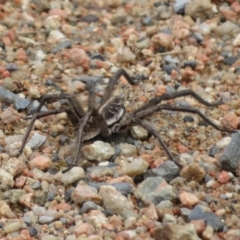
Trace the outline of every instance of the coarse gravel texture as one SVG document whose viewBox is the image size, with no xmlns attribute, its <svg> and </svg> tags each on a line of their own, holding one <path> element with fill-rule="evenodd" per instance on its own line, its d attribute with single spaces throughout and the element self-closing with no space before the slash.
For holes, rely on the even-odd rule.
<svg viewBox="0 0 240 240">
<path fill-rule="evenodd" d="M 0 165 L 0 240 L 60 239 L 73 240 L 78 239 L 103 240 L 116 239 L 199 240 L 236 240 L 240 238 L 240 182 L 239 177 L 240 147 L 240 136 L 238 132 L 240 111 L 240 5 L 239 1 L 181 0 L 172 1 L 142 0 L 63 0 L 14 0 L 0 2 Z M 121 76 L 112 94 L 123 96 L 126 112 L 132 112 L 152 98 L 184 89 L 192 89 L 208 102 L 223 101 L 222 105 L 215 107 L 207 107 L 188 96 L 166 102 L 177 106 L 197 108 L 217 125 L 237 132 L 233 134 L 219 131 L 207 124 L 196 114 L 168 111 L 154 113 L 146 118 L 163 138 L 178 163 L 170 161 L 158 141 L 139 126 L 130 129 L 128 135 L 114 134 L 108 139 L 99 137 L 84 142 L 81 160 L 69 172 L 61 173 L 72 162 L 76 152 L 76 126 L 72 125 L 67 114 L 62 113 L 37 119 L 26 146 L 20 157 L 15 157 L 30 121 L 26 116 L 34 113 L 42 96 L 47 94 L 64 92 L 76 95 L 86 112 L 88 105 L 88 96 L 84 82 L 93 81 L 96 87 L 96 105 L 100 103 L 105 88 L 109 80 L 119 68 L 124 68 L 139 84 L 133 87 Z M 67 100 L 55 100 L 44 105 L 43 111 L 63 108 Z"/>
</svg>

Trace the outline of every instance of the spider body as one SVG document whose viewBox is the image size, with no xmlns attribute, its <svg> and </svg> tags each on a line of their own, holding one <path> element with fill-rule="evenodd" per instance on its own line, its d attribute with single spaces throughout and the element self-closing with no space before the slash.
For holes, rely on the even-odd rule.
<svg viewBox="0 0 240 240">
<path fill-rule="evenodd" d="M 100 134 L 104 137 L 108 137 L 113 133 L 125 132 L 133 125 L 139 125 L 148 131 L 152 135 L 157 138 L 167 154 L 169 159 L 178 164 L 175 160 L 171 152 L 166 145 L 159 134 L 149 122 L 143 119 L 157 111 L 166 110 L 188 112 L 197 114 L 211 126 L 220 131 L 232 133 L 234 130 L 225 129 L 219 126 L 214 123 L 196 108 L 190 107 L 183 107 L 166 104 L 162 104 L 161 102 L 185 96 L 191 96 L 206 106 L 213 107 L 222 104 L 221 101 L 210 103 L 204 100 L 191 89 L 184 90 L 151 98 L 148 102 L 138 109 L 130 113 L 126 113 L 124 105 L 124 99 L 120 96 L 111 96 L 113 91 L 114 86 L 121 75 L 123 75 L 131 85 L 135 85 L 136 83 L 124 69 L 119 69 L 110 80 L 102 97 L 99 108 L 95 106 L 95 84 L 90 81 L 86 81 L 87 90 L 89 94 L 88 101 L 88 110 L 85 112 L 82 107 L 74 95 L 64 93 L 60 94 L 52 94 L 46 95 L 42 98 L 39 106 L 36 112 L 33 116 L 22 142 L 21 148 L 19 149 L 18 156 L 22 153 L 23 150 L 36 119 L 46 116 L 66 111 L 74 124 L 78 123 L 79 125 L 77 141 L 77 149 L 75 158 L 72 166 L 71 166 L 62 172 L 66 172 L 76 165 L 80 157 L 82 142 L 93 138 Z M 70 103 L 68 108 L 52 110 L 44 112 L 39 112 L 46 101 L 59 100 L 60 99 L 67 99 Z"/>
</svg>

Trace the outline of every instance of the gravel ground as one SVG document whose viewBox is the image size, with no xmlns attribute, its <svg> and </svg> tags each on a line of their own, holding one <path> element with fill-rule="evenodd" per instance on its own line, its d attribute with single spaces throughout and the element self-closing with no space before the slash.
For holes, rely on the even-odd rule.
<svg viewBox="0 0 240 240">
<path fill-rule="evenodd" d="M 81 161 L 67 173 L 61 173 L 73 161 L 76 151 L 76 126 L 72 125 L 67 114 L 62 113 L 38 119 L 35 123 L 27 145 L 19 158 L 15 157 L 30 121 L 26 116 L 34 113 L 43 95 L 64 92 L 74 94 L 86 112 L 88 105 L 88 94 L 83 80 L 93 81 L 96 87 L 96 107 L 100 102 L 109 79 L 122 67 L 139 83 L 135 86 L 130 85 L 122 76 L 114 90 L 114 95 L 121 95 L 128 113 L 140 107 L 151 98 L 186 89 L 192 89 L 209 103 L 222 100 L 223 104 L 216 107 L 207 107 L 188 96 L 165 102 L 175 106 L 196 108 L 216 124 L 226 129 L 237 130 L 239 125 L 240 47 L 240 2 L 233 0 L 222 1 L 198 0 L 176 0 L 176 2 L 151 0 L 71 0 L 13 0 L 0 2 L 0 102 L 0 232 L 1 240 L 56 239 L 62 240 L 89 239 L 96 240 L 121 239 L 196 240 L 240 240 L 240 183 L 239 179 L 240 135 L 237 131 L 232 134 L 216 130 L 196 114 L 165 110 L 151 115 L 146 118 L 161 136 L 174 156 L 175 161 L 170 161 L 158 141 L 139 126 L 132 127 L 127 135 L 115 134 L 106 139 L 100 137 L 83 142 Z M 42 110 L 62 109 L 68 103 L 64 100 L 54 101 L 45 104 Z"/>
</svg>

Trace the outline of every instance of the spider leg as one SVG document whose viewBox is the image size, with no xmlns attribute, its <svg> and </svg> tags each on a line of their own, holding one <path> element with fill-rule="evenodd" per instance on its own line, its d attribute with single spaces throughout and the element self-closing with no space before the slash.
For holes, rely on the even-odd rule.
<svg viewBox="0 0 240 240">
<path fill-rule="evenodd" d="M 167 146 L 164 142 L 160 135 L 151 125 L 148 121 L 137 118 L 135 118 L 134 121 L 135 122 L 139 125 L 145 129 L 156 138 L 157 138 L 163 148 L 167 154 L 170 160 L 172 161 L 181 168 L 183 167 L 176 161 L 175 160 L 172 154 Z"/>
<path fill-rule="evenodd" d="M 113 91 L 113 88 L 119 78 L 123 75 L 126 79 L 131 85 L 136 85 L 136 83 L 127 72 L 123 69 L 119 69 L 110 80 L 107 86 L 101 101 L 101 106 L 103 106 L 110 97 Z"/>
<path fill-rule="evenodd" d="M 75 157 L 72 165 L 66 169 L 61 172 L 64 173 L 65 173 L 74 167 L 77 163 L 80 157 L 81 152 L 81 148 L 83 137 L 84 129 L 88 123 L 88 122 L 92 115 L 94 110 L 95 96 L 95 85 L 94 83 L 90 81 L 86 81 L 86 84 L 89 95 L 88 98 L 88 103 L 89 105 L 88 110 L 85 115 L 82 119 L 78 132 L 77 143 L 77 149 Z"/>
<path fill-rule="evenodd" d="M 197 114 L 210 125 L 217 130 L 224 132 L 227 132 L 232 133 L 236 132 L 236 130 L 232 130 L 223 128 L 217 125 L 213 122 L 207 117 L 199 110 L 195 108 L 191 107 L 184 107 L 176 106 L 172 106 L 168 104 L 163 104 L 165 105 L 159 105 L 155 107 L 155 109 L 156 111 L 163 110 L 177 111 L 186 112 Z"/>
<path fill-rule="evenodd" d="M 59 93 L 61 94 L 50 94 L 43 96 L 40 102 L 40 104 L 37 109 L 36 112 L 40 112 L 40 111 L 42 107 L 45 103 L 46 102 L 50 101 L 56 99 L 54 100 L 67 99 L 71 104 L 72 112 L 74 112 L 74 115 L 77 116 L 78 119 L 81 119 L 84 115 L 85 114 L 83 109 L 81 105 L 74 95 L 63 93 Z"/>
<path fill-rule="evenodd" d="M 158 104 L 162 102 L 161 101 L 165 100 L 169 100 L 174 99 L 180 97 L 187 96 L 191 96 L 198 101 L 206 106 L 210 107 L 217 106 L 223 104 L 223 102 L 221 101 L 219 101 L 211 103 L 208 102 L 202 98 L 196 93 L 192 90 L 191 89 L 187 89 L 185 90 L 184 90 L 176 92 L 164 94 L 158 97 L 153 98 L 148 101 L 148 102 L 137 110 L 134 112 L 136 113 L 149 108 Z"/>
<path fill-rule="evenodd" d="M 16 157 L 19 157 L 22 153 L 25 146 L 28 138 L 33 127 L 36 120 L 39 118 L 45 117 L 50 115 L 57 114 L 63 112 L 65 112 L 65 110 L 61 109 L 55 109 L 53 110 L 52 110 L 36 113 L 32 116 L 31 121 L 28 127 L 24 137 L 22 141 L 21 146 L 18 152 Z"/>
<path fill-rule="evenodd" d="M 81 150 L 81 148 L 83 136 L 84 129 L 88 122 L 92 114 L 93 110 L 89 111 L 88 111 L 83 118 L 80 126 L 78 132 L 77 145 L 77 149 L 75 157 L 72 165 L 66 169 L 61 172 L 64 173 L 65 173 L 75 166 L 76 166 L 77 163 L 80 156 Z"/>
</svg>

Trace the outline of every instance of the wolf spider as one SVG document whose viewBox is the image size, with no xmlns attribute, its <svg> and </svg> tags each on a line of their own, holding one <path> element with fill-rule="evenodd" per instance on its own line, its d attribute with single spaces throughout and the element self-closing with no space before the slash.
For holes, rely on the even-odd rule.
<svg viewBox="0 0 240 240">
<path fill-rule="evenodd" d="M 166 110 L 186 112 L 198 114 L 203 119 L 214 128 L 220 131 L 233 133 L 234 130 L 225 129 L 215 124 L 196 108 L 190 107 L 175 106 L 168 104 L 160 104 L 164 100 L 169 100 L 185 96 L 191 96 L 201 103 L 209 107 L 217 106 L 223 103 L 220 101 L 210 103 L 206 101 L 194 92 L 193 90 L 189 89 L 171 93 L 167 93 L 160 96 L 151 98 L 146 104 L 131 113 L 126 113 L 122 98 L 118 96 L 111 97 L 114 86 L 119 78 L 123 75 L 131 85 L 135 85 L 136 83 L 124 69 L 119 69 L 109 81 L 101 100 L 99 108 L 95 108 L 95 84 L 91 81 L 86 81 L 86 88 L 89 94 L 88 103 L 88 109 L 85 113 L 80 103 L 75 96 L 75 95 L 63 93 L 59 94 L 51 94 L 43 96 L 35 114 L 32 116 L 30 124 L 23 139 L 22 144 L 18 152 L 18 156 L 22 153 L 34 124 L 35 120 L 42 117 L 63 112 L 66 112 L 69 116 L 74 125 L 79 123 L 76 154 L 72 165 L 62 172 L 66 172 L 76 165 L 80 157 L 82 142 L 95 137 L 100 134 L 103 137 L 107 137 L 114 133 L 118 133 L 130 128 L 132 125 L 139 125 L 145 129 L 152 135 L 158 139 L 161 145 L 166 152 L 170 160 L 174 161 L 177 164 L 172 154 L 156 130 L 152 127 L 150 122 L 143 119 L 156 111 Z M 59 100 L 62 99 L 67 99 L 70 103 L 68 107 L 63 109 L 58 109 L 41 112 L 40 111 L 45 102 L 55 100 Z M 87 131 L 86 127 L 91 128 L 91 124 L 95 128 L 94 132 L 91 136 L 85 137 Z"/>
</svg>

